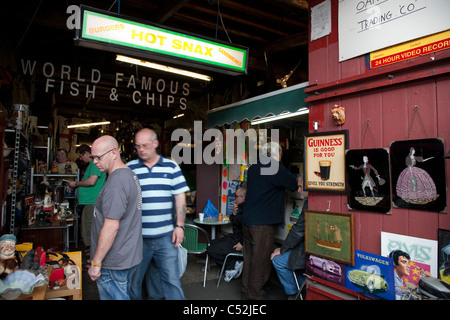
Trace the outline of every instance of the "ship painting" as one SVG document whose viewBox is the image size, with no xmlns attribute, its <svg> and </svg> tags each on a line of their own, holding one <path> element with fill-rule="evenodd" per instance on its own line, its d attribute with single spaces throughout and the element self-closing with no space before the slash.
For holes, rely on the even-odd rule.
<svg viewBox="0 0 450 320">
<path fill-rule="evenodd" d="M 321 238 L 321 226 L 319 221 L 316 221 L 316 235 L 313 237 L 317 245 L 321 247 L 337 251 L 341 251 L 342 238 L 340 228 L 336 225 L 332 225 L 330 226 L 328 222 L 326 222 L 325 229 L 326 238 Z"/>
</svg>

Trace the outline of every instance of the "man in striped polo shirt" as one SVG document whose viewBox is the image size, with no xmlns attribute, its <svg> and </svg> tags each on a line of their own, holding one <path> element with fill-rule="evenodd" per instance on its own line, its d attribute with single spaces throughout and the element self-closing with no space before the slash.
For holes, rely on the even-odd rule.
<svg viewBox="0 0 450 320">
<path fill-rule="evenodd" d="M 165 300 L 184 300 L 184 295 L 179 278 L 178 263 L 178 245 L 184 240 L 184 227 L 186 207 L 185 192 L 190 191 L 181 170 L 177 163 L 158 154 L 156 150 L 159 145 L 156 133 L 152 130 L 145 128 L 135 134 L 135 148 L 139 158 L 126 163 L 135 173 L 138 177 L 141 185 L 142 195 L 142 233 L 144 245 L 143 252 L 143 259 L 134 276 L 131 288 L 131 299 L 138 300 L 142 299 L 142 286 L 145 276 L 150 277 L 152 272 L 150 266 L 153 259 L 160 274 L 160 282 Z M 156 293 L 148 291 L 155 287 L 147 284 L 147 297 L 153 297 Z M 174 204 L 176 209 L 175 224 L 174 226 L 173 208 Z"/>
</svg>

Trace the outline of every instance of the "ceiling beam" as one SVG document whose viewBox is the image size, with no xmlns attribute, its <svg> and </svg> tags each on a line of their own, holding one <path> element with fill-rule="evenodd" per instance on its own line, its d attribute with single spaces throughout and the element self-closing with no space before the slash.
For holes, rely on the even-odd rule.
<svg viewBox="0 0 450 320">
<path fill-rule="evenodd" d="M 306 10 L 310 9 L 309 8 L 308 0 L 275 0 L 278 2 L 284 3 L 292 6 L 300 8 Z"/>
<path fill-rule="evenodd" d="M 191 1 L 189 0 L 171 0 L 169 1 L 167 0 L 163 2 L 163 6 L 156 11 L 151 20 L 159 24 L 163 24 L 177 12 L 187 4 Z"/>
<path fill-rule="evenodd" d="M 301 33 L 286 37 L 282 39 L 271 42 L 270 45 L 265 48 L 268 53 L 275 53 L 285 51 L 289 49 L 301 46 L 308 45 L 308 36 L 307 32 L 301 32 Z"/>
<path fill-rule="evenodd" d="M 282 17 L 268 12 L 253 8 L 254 7 L 244 5 L 240 3 L 228 0 L 222 0 L 221 6 L 229 7 L 242 12 L 245 12 L 253 16 L 257 16 L 263 19 L 268 20 L 287 23 L 296 26 L 303 28 L 308 28 L 308 24 L 292 19 L 288 17 Z"/>
<path fill-rule="evenodd" d="M 250 21 L 246 19 L 240 18 L 236 16 L 221 12 L 222 19 L 223 18 L 228 19 L 235 22 L 259 29 L 283 36 L 289 35 L 285 32 L 272 28 L 270 28 L 265 25 L 260 24 Z M 197 5 L 191 4 L 187 4 L 186 7 L 194 10 L 200 12 L 206 13 L 212 16 L 216 16 L 217 14 L 217 10 L 214 10 Z"/>
<path fill-rule="evenodd" d="M 178 19 L 186 21 L 195 22 L 199 24 L 203 25 L 209 28 L 214 29 L 216 28 L 216 23 L 214 22 L 209 22 L 199 18 L 193 16 L 189 16 L 184 14 L 182 15 L 178 13 L 177 12 L 174 16 Z M 249 38 L 255 41 L 260 42 L 267 42 L 268 40 L 262 37 L 251 34 L 237 30 L 229 28 L 226 28 L 226 31 L 230 34 L 234 34 L 241 37 L 245 38 Z M 224 31 L 223 27 L 219 26 L 220 30 Z M 245 45 L 247 44 L 242 44 Z"/>
</svg>

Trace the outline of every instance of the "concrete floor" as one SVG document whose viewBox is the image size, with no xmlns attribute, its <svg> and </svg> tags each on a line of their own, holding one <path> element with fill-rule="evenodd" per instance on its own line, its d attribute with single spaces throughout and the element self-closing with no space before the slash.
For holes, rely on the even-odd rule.
<svg viewBox="0 0 450 320">
<path fill-rule="evenodd" d="M 203 272 L 204 262 L 201 264 L 201 256 L 192 255 L 188 255 L 188 263 L 186 271 L 181 280 L 186 300 L 241 300 L 241 278 L 231 280 L 230 282 L 226 282 L 222 279 L 218 289 L 217 285 L 219 270 L 218 266 L 212 265 L 207 274 L 206 286 L 203 288 Z M 274 270 L 273 269 L 272 275 L 265 289 L 268 300 L 286 300 L 287 298 Z M 99 297 L 96 284 L 90 280 L 87 273 L 83 271 L 82 278 L 82 288 L 83 300 L 99 300 Z"/>
</svg>

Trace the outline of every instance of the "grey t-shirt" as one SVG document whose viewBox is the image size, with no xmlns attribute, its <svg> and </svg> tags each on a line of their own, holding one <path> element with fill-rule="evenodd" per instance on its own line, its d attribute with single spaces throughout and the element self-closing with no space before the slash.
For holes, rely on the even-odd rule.
<svg viewBox="0 0 450 320">
<path fill-rule="evenodd" d="M 102 262 L 102 267 L 106 269 L 122 270 L 130 268 L 140 263 L 142 259 L 143 250 L 142 233 L 142 197 L 141 190 L 138 178 L 130 168 L 121 168 L 115 170 L 109 175 L 103 188 L 96 199 L 94 212 L 94 216 L 91 228 L 91 259 L 93 256 L 98 244 L 99 235 L 104 223 L 104 218 L 119 220 L 119 229 L 114 242 L 112 246 Z"/>
</svg>

